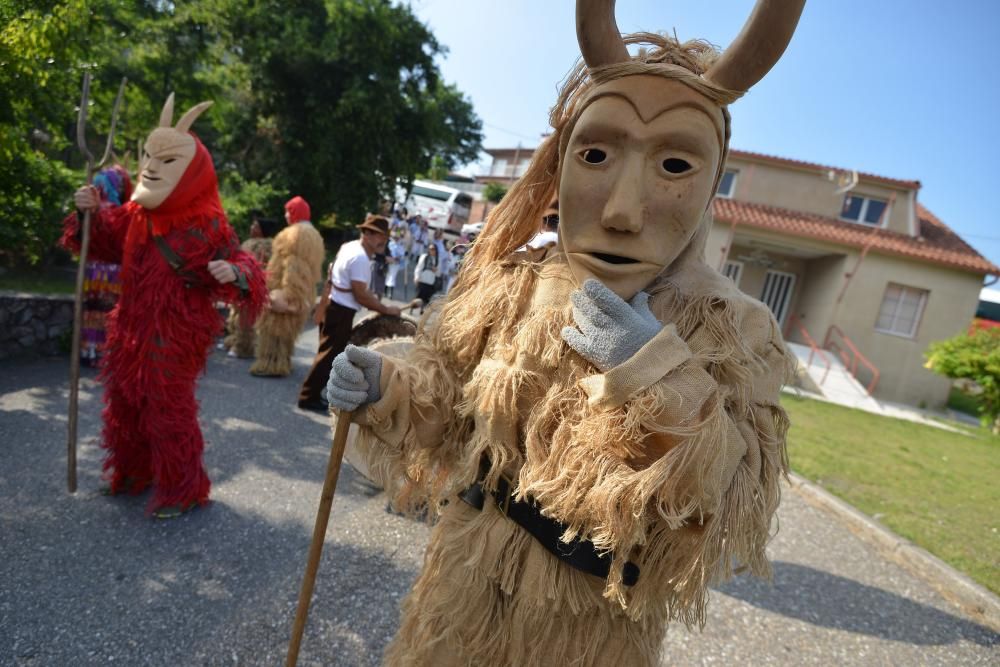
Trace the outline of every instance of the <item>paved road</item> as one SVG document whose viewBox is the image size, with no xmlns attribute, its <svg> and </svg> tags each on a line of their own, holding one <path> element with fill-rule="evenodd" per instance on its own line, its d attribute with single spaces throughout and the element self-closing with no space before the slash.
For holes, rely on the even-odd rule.
<svg viewBox="0 0 1000 667">
<path fill-rule="evenodd" d="M 329 429 L 323 417 L 292 408 L 317 339 L 313 329 L 300 339 L 293 376 L 273 381 L 248 376 L 249 362 L 213 354 L 199 392 L 214 502 L 207 508 L 167 523 L 144 517 L 146 497 L 108 499 L 98 494 L 101 453 L 97 446 L 100 396 L 91 371 L 82 383 L 79 491 L 72 497 L 65 492 L 66 360 L 6 362 L 0 373 L 0 665 L 75 666 L 119 664 L 169 666 L 282 665 L 329 448 Z M 775 562 L 775 585 L 740 578 L 716 591 L 704 633 L 673 627 L 665 643 L 667 665 L 949 665 L 1000 664 L 1000 635 L 968 619 L 925 584 L 885 559 L 824 512 L 811 507 L 790 489 L 780 510 L 781 530 L 770 551 Z M 397 626 L 397 605 L 418 571 L 427 535 L 426 526 L 385 512 L 385 498 L 344 467 L 300 661 L 302 665 L 373 666 Z"/>
</svg>

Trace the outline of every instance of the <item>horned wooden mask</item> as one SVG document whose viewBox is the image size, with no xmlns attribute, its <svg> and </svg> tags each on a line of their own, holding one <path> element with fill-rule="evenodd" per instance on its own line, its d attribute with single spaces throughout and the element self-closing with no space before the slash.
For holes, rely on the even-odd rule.
<svg viewBox="0 0 1000 667">
<path fill-rule="evenodd" d="M 201 102 L 190 109 L 181 117 L 176 126 L 172 126 L 174 96 L 172 92 L 167 99 L 160 116 L 159 126 L 152 131 L 145 142 L 141 158 L 139 180 L 131 200 L 152 211 L 162 204 L 176 187 L 195 155 L 196 149 L 196 140 L 189 130 L 195 119 L 206 109 L 212 105 L 211 101 Z"/>
<path fill-rule="evenodd" d="M 805 0 L 759 0 L 743 31 L 729 48 L 703 72 L 666 60 L 639 67 L 630 55 L 614 21 L 614 0 L 577 0 L 577 32 L 583 58 L 595 84 L 580 104 L 571 130 L 560 148 L 560 236 L 570 269 L 579 284 L 593 276 L 626 300 L 647 286 L 686 250 L 702 224 L 723 168 L 728 146 L 728 104 L 761 79 L 783 53 L 798 21 Z"/>
</svg>

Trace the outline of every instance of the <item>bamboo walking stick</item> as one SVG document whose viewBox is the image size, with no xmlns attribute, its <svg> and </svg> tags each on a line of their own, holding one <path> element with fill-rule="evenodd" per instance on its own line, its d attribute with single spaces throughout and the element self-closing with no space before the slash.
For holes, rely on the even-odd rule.
<svg viewBox="0 0 1000 667">
<path fill-rule="evenodd" d="M 77 488 L 77 439 L 78 409 L 83 290 L 85 274 L 85 269 L 90 239 L 90 211 L 85 211 L 81 223 L 81 239 L 78 268 L 76 277 L 71 354 L 67 446 L 67 484 L 69 493 L 75 493 Z M 123 78 L 113 107 L 111 123 L 104 153 L 100 161 L 95 165 L 94 157 L 87 147 L 85 134 L 89 99 L 90 73 L 85 71 L 76 131 L 78 147 L 86 162 L 86 182 L 88 186 L 92 184 L 94 173 L 105 164 L 111 155 L 119 108 L 123 95 L 127 79 Z"/>
<path fill-rule="evenodd" d="M 296 667 L 298 655 L 311 600 L 314 585 L 327 530 L 331 508 L 351 422 L 352 412 L 336 411 L 337 423 L 312 538 L 288 651 L 286 663 L 286 667 Z"/>
</svg>

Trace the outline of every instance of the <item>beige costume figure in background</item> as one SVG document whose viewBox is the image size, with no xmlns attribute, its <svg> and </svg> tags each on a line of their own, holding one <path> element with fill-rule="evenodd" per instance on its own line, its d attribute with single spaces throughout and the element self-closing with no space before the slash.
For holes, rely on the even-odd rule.
<svg viewBox="0 0 1000 667">
<path fill-rule="evenodd" d="M 317 284 L 321 280 L 325 250 L 322 237 L 309 221 L 311 209 L 302 197 L 293 197 L 285 206 L 288 226 L 276 236 L 272 244 L 272 255 L 267 267 L 267 282 L 270 293 L 270 305 L 256 325 L 256 359 L 249 372 L 255 376 L 284 377 L 291 373 L 291 361 L 295 342 L 315 305 Z"/>
<path fill-rule="evenodd" d="M 242 311 L 235 307 L 231 307 L 226 323 L 226 336 L 222 343 L 222 348 L 228 350 L 230 356 L 242 358 L 253 358 L 255 350 L 255 341 L 254 328 Z M 255 219 L 250 228 L 250 237 L 241 244 L 242 249 L 255 257 L 261 266 L 266 266 L 270 260 L 272 239 L 276 230 L 277 220 L 265 220 Z"/>
<path fill-rule="evenodd" d="M 405 360 L 351 347 L 334 364 L 327 395 L 332 406 L 354 411 L 361 426 L 356 448 L 401 508 L 430 507 L 438 513 L 423 568 L 403 606 L 400 630 L 385 654 L 387 665 L 442 666 L 656 665 L 668 623 L 704 624 L 709 587 L 744 569 L 762 577 L 771 574 L 765 551 L 780 498 L 779 480 L 787 470 L 785 439 L 788 423 L 778 395 L 791 367 L 776 321 L 765 305 L 743 294 L 703 261 L 712 201 L 728 151 L 730 120 L 727 106 L 766 74 L 785 49 L 801 13 L 803 0 L 762 0 L 735 43 L 720 57 L 706 42 L 680 42 L 655 34 L 620 37 L 610 0 L 577 0 L 577 28 L 585 63 L 570 75 L 550 116 L 553 132 L 537 150 L 531 166 L 492 213 L 447 299 L 430 309 Z M 515 250 L 529 242 L 555 190 L 560 202 L 559 242 L 542 256 Z M 589 549 L 602 565 L 581 565 L 573 556 Z M 645 45 L 631 58 L 625 44 Z"/>
</svg>

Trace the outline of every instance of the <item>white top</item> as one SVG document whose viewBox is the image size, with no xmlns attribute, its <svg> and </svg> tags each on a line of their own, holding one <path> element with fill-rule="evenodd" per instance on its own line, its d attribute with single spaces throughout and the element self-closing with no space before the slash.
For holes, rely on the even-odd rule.
<svg viewBox="0 0 1000 667">
<path fill-rule="evenodd" d="M 358 281 L 367 286 L 371 279 L 371 262 L 359 240 L 355 240 L 342 244 L 334 260 L 330 266 L 329 279 L 333 286 L 330 291 L 330 300 L 345 307 L 360 311 L 361 306 L 354 297 L 351 287 L 351 281 Z"/>
<path fill-rule="evenodd" d="M 441 267 L 440 262 L 433 262 L 433 268 L 428 267 L 432 262 L 428 262 L 429 254 L 424 252 L 419 258 L 414 273 L 415 281 L 425 284 L 433 284 L 436 280 L 437 276 L 441 275 Z"/>
<path fill-rule="evenodd" d="M 410 252 L 415 255 L 419 255 L 425 252 L 429 234 L 427 230 L 424 229 L 419 225 L 415 223 L 410 226 L 411 240 L 411 245 Z"/>
<path fill-rule="evenodd" d="M 446 248 L 444 240 L 434 240 L 434 242 L 437 247 L 437 254 L 440 266 L 439 269 L 439 274 L 447 275 L 451 269 L 451 253 Z"/>
<path fill-rule="evenodd" d="M 534 249 L 542 248 L 551 243 L 556 244 L 558 243 L 558 233 L 554 231 L 541 231 L 527 243 L 527 246 Z"/>
</svg>

